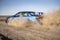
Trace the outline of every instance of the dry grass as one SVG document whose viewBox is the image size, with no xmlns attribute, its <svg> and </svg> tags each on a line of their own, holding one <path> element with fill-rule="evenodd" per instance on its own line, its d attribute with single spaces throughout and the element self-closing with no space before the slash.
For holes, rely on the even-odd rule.
<svg viewBox="0 0 60 40">
<path fill-rule="evenodd" d="M 58 11 L 53 11 L 52 13 L 46 14 L 43 15 L 43 19 L 39 19 L 40 21 L 33 22 L 29 20 L 23 19 L 24 18 L 20 19 L 16 20 L 16 19 L 11 21 L 11 19 L 10 19 L 8 24 L 2 23 L 0 21 L 0 33 L 4 35 L 4 36 L 8 36 L 7 37 L 12 39 L 15 40 L 60 40 L 60 10 L 56 10 Z M 42 26 L 40 23 L 40 22 L 44 24 Z"/>
<path fill-rule="evenodd" d="M 16 19 L 12 20 L 14 19 L 9 19 L 8 25 L 15 27 L 28 27 L 30 25 L 32 21 L 22 18 L 18 19 Z"/>
<path fill-rule="evenodd" d="M 54 11 L 50 13 L 46 14 L 43 15 L 43 18 L 44 19 L 40 20 L 43 25 L 45 26 L 49 26 L 56 25 L 54 26 L 60 25 L 60 10 L 56 10 L 58 11 Z"/>
</svg>

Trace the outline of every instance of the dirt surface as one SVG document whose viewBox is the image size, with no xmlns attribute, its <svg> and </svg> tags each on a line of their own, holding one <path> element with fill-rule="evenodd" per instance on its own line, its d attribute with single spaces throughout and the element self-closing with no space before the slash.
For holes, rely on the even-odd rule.
<svg viewBox="0 0 60 40">
<path fill-rule="evenodd" d="M 0 36 L 0 40 L 4 40 L 2 39 L 3 38 L 5 37 L 5 38 L 8 38 L 7 40 L 9 39 L 9 40 L 60 40 L 60 19 L 59 18 L 60 17 L 60 10 L 58 14 L 58 10 L 57 13 L 55 12 L 55 14 L 53 13 L 51 15 L 55 15 L 55 16 L 53 16 L 53 18 L 51 16 L 48 16 L 48 15 L 50 15 L 50 14 L 47 14 L 47 17 L 45 16 L 45 18 L 41 20 L 43 20 L 42 23 L 43 23 L 43 25 L 41 25 L 39 22 L 42 21 L 39 19 L 40 21 L 31 22 L 30 25 L 27 26 L 19 27 L 18 26 L 15 27 L 16 26 L 9 25 L 5 23 L 4 21 L 0 21 L 0 35 L 3 35 L 3 36 Z M 52 18 L 52 19 L 49 19 L 49 18 Z M 51 23 L 53 23 L 52 25 Z M 49 17 L 49 18 L 46 18 Z M 56 18 L 58 18 L 56 19 Z M 52 20 L 52 19 L 54 19 Z M 5 36 L 3 37 L 3 36 Z M 57 16 L 56 15 L 57 15 Z M 59 16 L 58 15 L 59 15 Z M 30 21 L 29 21 L 30 22 Z M 18 25 L 18 24 L 17 24 Z M 20 25 L 20 24 L 19 24 Z"/>
</svg>

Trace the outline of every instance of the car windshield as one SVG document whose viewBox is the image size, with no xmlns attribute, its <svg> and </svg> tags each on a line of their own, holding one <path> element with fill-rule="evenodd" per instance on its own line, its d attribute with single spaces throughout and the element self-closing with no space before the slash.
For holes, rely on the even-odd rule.
<svg viewBox="0 0 60 40">
<path fill-rule="evenodd" d="M 16 16 L 24 16 L 22 17 L 30 16 L 34 16 L 36 14 L 33 12 L 22 12 L 15 15 Z"/>
</svg>

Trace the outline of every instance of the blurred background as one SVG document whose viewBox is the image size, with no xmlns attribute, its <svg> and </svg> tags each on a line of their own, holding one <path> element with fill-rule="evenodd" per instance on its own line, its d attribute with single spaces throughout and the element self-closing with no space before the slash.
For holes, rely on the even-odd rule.
<svg viewBox="0 0 60 40">
<path fill-rule="evenodd" d="M 0 0 L 0 15 L 13 15 L 20 11 L 32 11 L 41 12 L 45 12 L 45 13 L 49 12 L 53 10 L 56 10 L 60 8 L 60 4 L 59 6 L 60 2 L 60 0 Z"/>
</svg>

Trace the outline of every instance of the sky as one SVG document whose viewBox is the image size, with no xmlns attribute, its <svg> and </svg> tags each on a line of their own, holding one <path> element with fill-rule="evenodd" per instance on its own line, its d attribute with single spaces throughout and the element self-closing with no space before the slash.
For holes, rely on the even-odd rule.
<svg viewBox="0 0 60 40">
<path fill-rule="evenodd" d="M 17 13 L 17 12 L 24 11 L 30 11 L 41 12 L 45 12 L 45 13 L 49 12 L 53 10 L 59 9 L 60 7 L 59 3 L 60 5 L 60 0 L 0 0 L 0 15 L 13 15 Z"/>
</svg>

